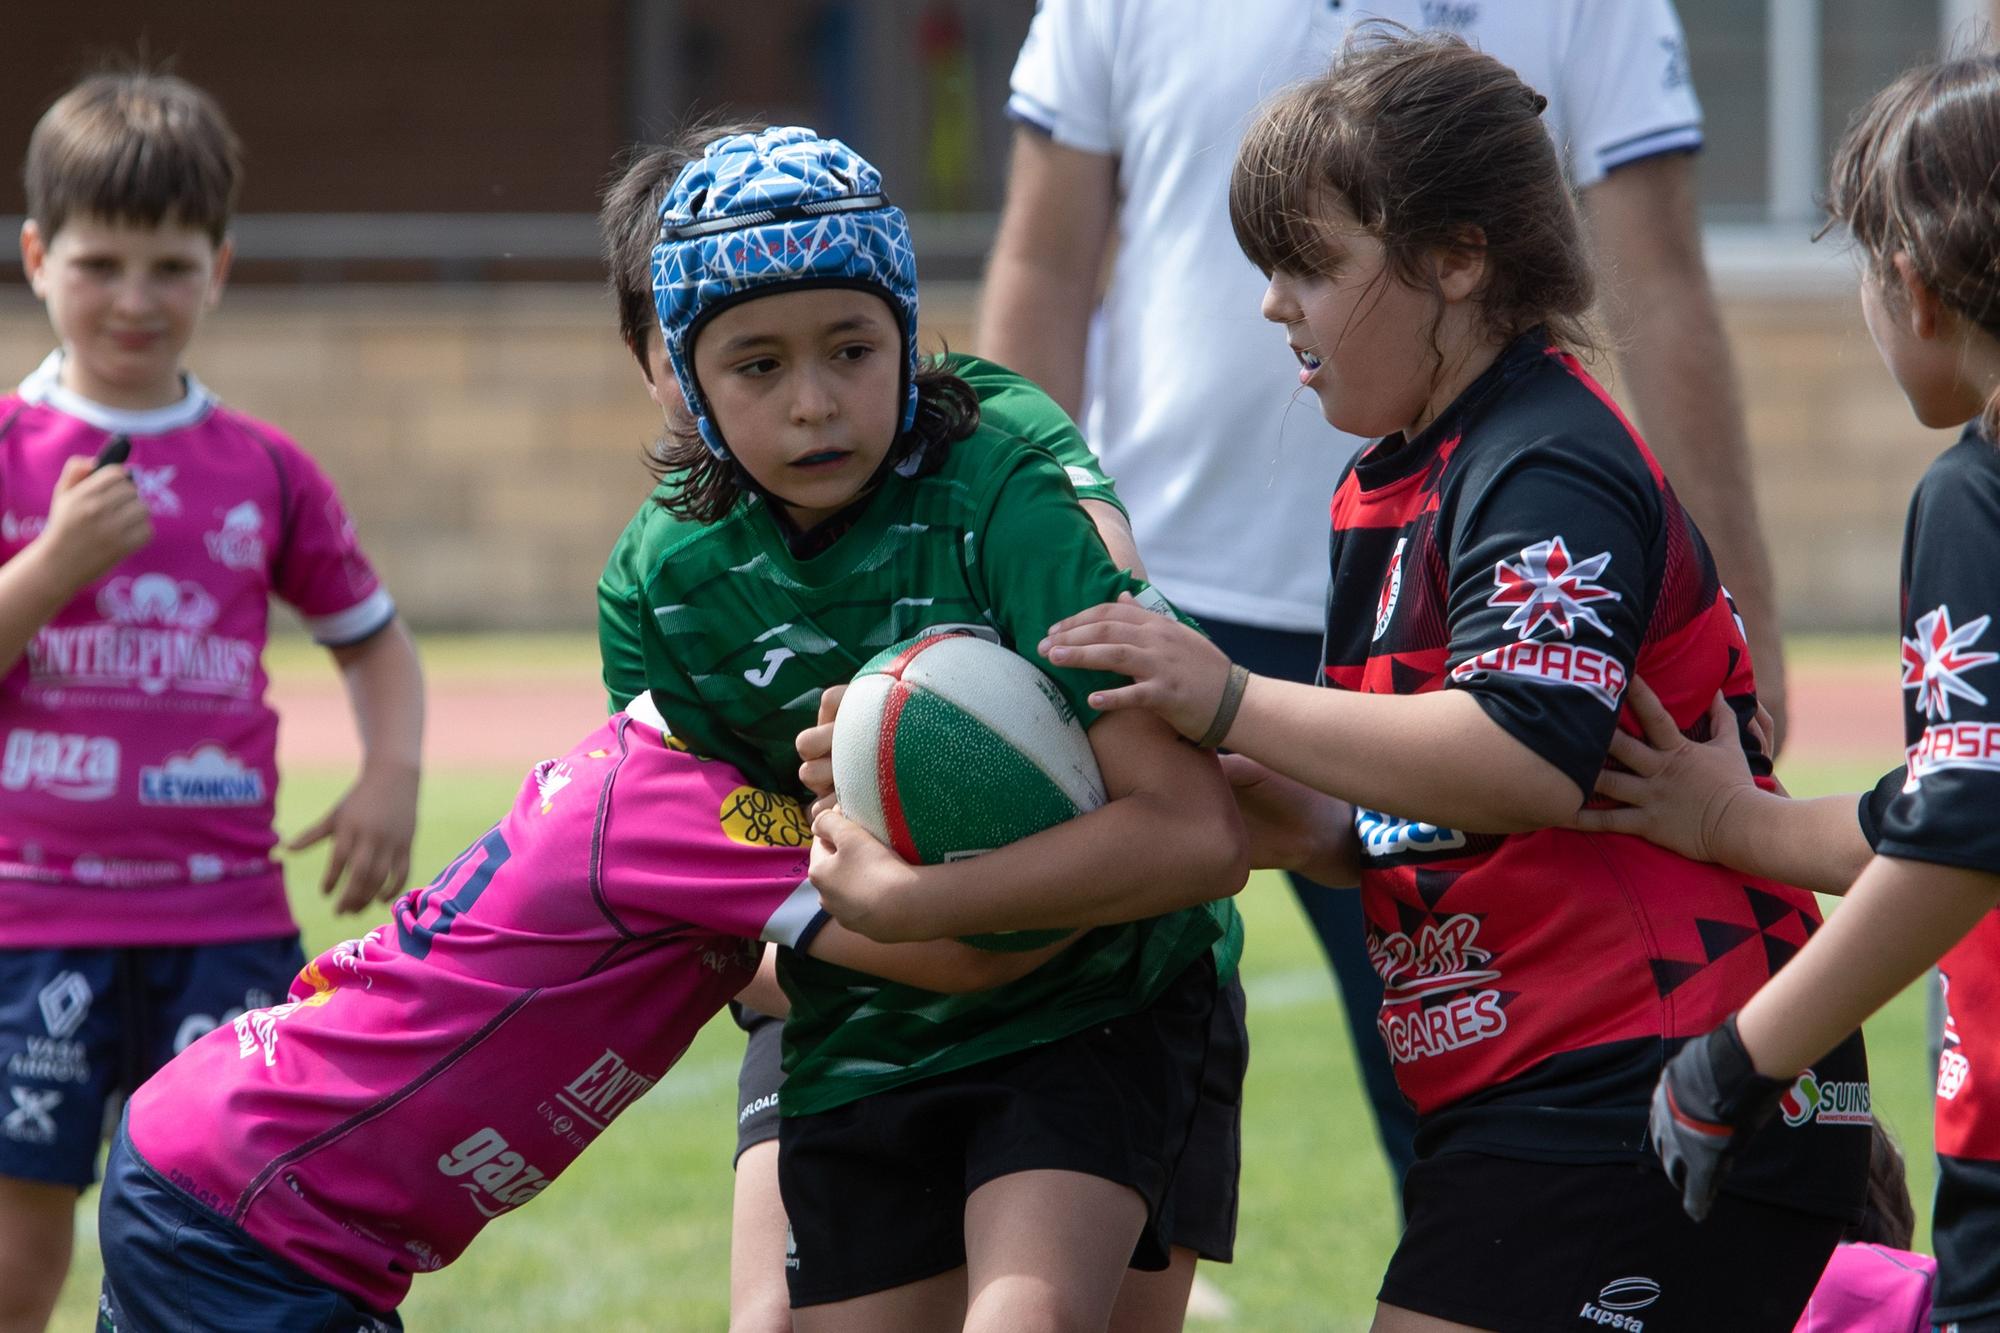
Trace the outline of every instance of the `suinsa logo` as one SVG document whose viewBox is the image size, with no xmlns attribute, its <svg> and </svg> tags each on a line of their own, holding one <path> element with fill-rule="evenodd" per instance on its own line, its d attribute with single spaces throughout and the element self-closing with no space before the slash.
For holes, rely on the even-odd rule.
<svg viewBox="0 0 2000 1333">
<path fill-rule="evenodd" d="M 1787 1126 L 1796 1128 L 1812 1122 L 1824 1124 L 1865 1126 L 1873 1124 L 1871 1086 L 1865 1081 L 1822 1081 L 1808 1068 L 1780 1100 L 1779 1109 Z"/>
<path fill-rule="evenodd" d="M 550 1183 L 550 1178 L 538 1168 L 528 1165 L 521 1154 L 512 1150 L 504 1136 L 487 1126 L 459 1143 L 436 1161 L 439 1172 L 450 1178 L 459 1178 L 459 1186 L 467 1191 L 475 1208 L 488 1218 L 496 1217 L 536 1198 Z"/>
<path fill-rule="evenodd" d="M 0 759 L 0 788 L 17 792 L 31 789 L 75 801 L 97 801 L 109 797 L 117 788 L 120 766 L 120 746 L 114 738 L 17 728 L 8 734 Z"/>
<path fill-rule="evenodd" d="M 632 1070 L 616 1052 L 606 1048 L 603 1054 L 559 1092 L 556 1099 L 582 1120 L 600 1132 L 627 1106 L 652 1087 L 654 1081 Z"/>
</svg>

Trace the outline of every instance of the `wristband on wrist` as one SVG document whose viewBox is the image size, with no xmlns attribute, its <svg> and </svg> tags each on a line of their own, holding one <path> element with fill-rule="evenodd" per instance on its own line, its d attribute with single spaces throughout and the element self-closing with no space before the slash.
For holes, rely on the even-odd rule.
<svg viewBox="0 0 2000 1333">
<path fill-rule="evenodd" d="M 1205 750 L 1213 750 L 1226 738 L 1240 707 L 1250 674 L 1247 668 L 1232 662 L 1216 712 L 1207 730 L 1197 742 L 1198 747 Z"/>
</svg>

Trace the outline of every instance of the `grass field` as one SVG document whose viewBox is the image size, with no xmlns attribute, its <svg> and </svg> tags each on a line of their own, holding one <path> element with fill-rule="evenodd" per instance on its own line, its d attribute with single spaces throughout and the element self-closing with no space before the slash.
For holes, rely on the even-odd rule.
<svg viewBox="0 0 2000 1333">
<path fill-rule="evenodd" d="M 402 1313 L 412 1330 L 493 1333 L 546 1329 L 719 1330 L 726 1327 L 728 1207 L 739 1035 L 726 1018 L 710 1024 L 680 1064 L 532 1207 L 493 1224 L 461 1262 L 418 1281 Z M 1303 919 L 1279 878 L 1260 873 L 1239 898 L 1249 926 L 1245 966 L 1254 1052 L 1247 1092 L 1238 1263 L 1203 1270 L 1236 1307 L 1230 1327 L 1267 1333 L 1366 1328 L 1379 1275 L 1397 1235 L 1392 1195 L 1352 1069 L 1337 999 Z M 1925 1067 L 1924 1003 L 1913 990 L 1869 1026 L 1877 1112 L 1910 1154 L 1912 1192 L 1924 1215 L 1930 1190 L 1930 1079 Z M 428 877 L 505 810 L 521 774 L 434 768 L 427 774 L 415 863 Z M 310 954 L 385 919 L 383 914 L 335 921 L 312 891 L 322 862 L 310 853 L 291 865 L 294 899 Z M 79 1210 L 79 1250 L 55 1328 L 90 1327 L 99 1272 L 94 1243 L 94 1191 Z M 279 807 L 281 829 L 303 828 L 339 793 L 345 774 L 306 770 L 286 772 Z M 487 648 L 426 644 L 434 691 L 448 689 L 457 673 L 491 672 L 516 655 Z M 1793 764 L 1783 774 L 1796 795 L 1852 790 L 1874 781 L 1881 768 Z M 541 645 L 528 655 L 541 670 L 571 661 L 586 680 L 595 672 L 587 644 Z"/>
</svg>

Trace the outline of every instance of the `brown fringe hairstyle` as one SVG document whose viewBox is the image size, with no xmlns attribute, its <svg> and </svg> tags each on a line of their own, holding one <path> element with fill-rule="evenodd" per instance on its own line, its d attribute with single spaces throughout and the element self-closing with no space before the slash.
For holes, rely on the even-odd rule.
<svg viewBox="0 0 2000 1333">
<path fill-rule="evenodd" d="M 759 121 L 731 122 L 704 117 L 685 126 L 665 144 L 632 146 L 622 154 L 604 193 L 598 216 L 601 251 L 617 313 L 620 337 L 650 379 L 648 359 L 651 338 L 657 334 L 657 316 L 652 296 L 651 254 L 660 232 L 659 210 L 669 186 L 689 163 L 700 158 L 707 143 L 736 134 L 755 135 L 767 127 Z"/>
<path fill-rule="evenodd" d="M 1900 286 L 1892 281 L 1894 254 L 1907 253 L 1917 277 L 1949 310 L 1989 336 L 2000 337 L 2000 56 L 1985 54 L 1948 60 L 1909 71 L 1881 91 L 1856 114 L 1835 153 L 1830 172 L 1827 228 L 1844 224 L 1864 255 L 1867 280 L 1880 282 L 1893 301 L 1900 303 Z M 1988 440 L 2000 440 L 2000 391 L 1995 392 L 1980 415 L 1981 430 Z"/>
<path fill-rule="evenodd" d="M 1415 34 L 1398 25 L 1377 21 L 1359 26 L 1326 74 L 1280 93 L 1262 107 L 1239 147 L 1230 182 L 1229 209 L 1238 245 L 1261 272 L 1330 273 L 1335 236 L 1328 214 L 1341 201 L 1386 251 L 1386 272 L 1407 285 L 1439 295 L 1431 330 L 1432 348 L 1444 304 L 1426 260 L 1435 251 L 1483 248 L 1486 274 L 1477 298 L 1488 334 L 1504 341 L 1541 324 L 1558 344 L 1577 351 L 1593 347 L 1585 321 L 1593 297 L 1593 278 L 1571 194 L 1541 114 L 1547 102 L 1504 64 L 1448 34 Z"/>
<path fill-rule="evenodd" d="M 203 230 L 218 247 L 225 237 L 238 192 L 241 170 L 241 146 L 217 103 L 207 93 L 172 74 L 114 70 L 89 76 L 52 103 L 32 132 L 23 171 L 27 211 L 47 244 L 73 216 L 85 216 L 148 227 L 171 223 Z"/>
<path fill-rule="evenodd" d="M 628 149 L 616 178 L 607 188 L 599 214 L 600 241 L 623 340 L 650 379 L 649 349 L 658 329 L 652 294 L 651 255 L 659 234 L 659 208 L 668 189 L 688 163 L 699 159 L 708 143 L 734 134 L 757 134 L 767 126 L 757 122 L 728 122 L 707 118 L 688 123 L 664 145 Z M 752 486 L 740 464 L 713 456 L 687 413 L 669 410 L 665 434 L 647 453 L 647 468 L 667 489 L 656 501 L 671 514 L 711 524 L 726 516 Z M 971 434 L 980 423 L 977 395 L 939 356 L 919 363 L 916 379 L 919 400 L 915 423 L 893 443 L 885 465 L 893 466 L 921 454 L 924 473 L 940 467 L 951 444 Z"/>
</svg>

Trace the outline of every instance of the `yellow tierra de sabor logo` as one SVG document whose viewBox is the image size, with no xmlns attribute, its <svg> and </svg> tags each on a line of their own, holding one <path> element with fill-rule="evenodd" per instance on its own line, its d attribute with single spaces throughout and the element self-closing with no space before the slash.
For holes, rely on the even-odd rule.
<svg viewBox="0 0 2000 1333">
<path fill-rule="evenodd" d="M 805 847 L 811 843 L 811 828 L 799 803 L 791 798 L 749 786 L 734 788 L 724 799 L 719 812 L 721 829 L 734 842 L 749 845 L 788 847 Z"/>
</svg>

